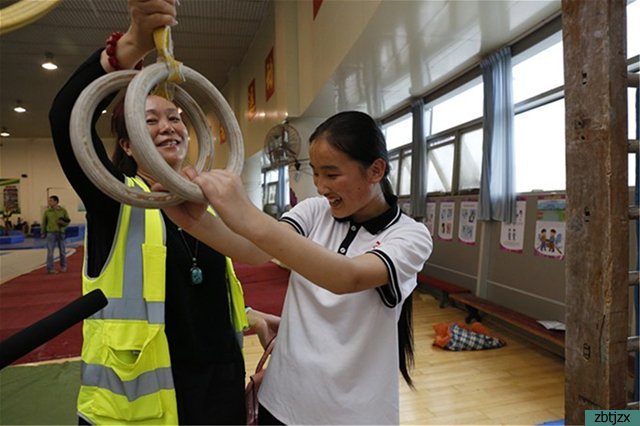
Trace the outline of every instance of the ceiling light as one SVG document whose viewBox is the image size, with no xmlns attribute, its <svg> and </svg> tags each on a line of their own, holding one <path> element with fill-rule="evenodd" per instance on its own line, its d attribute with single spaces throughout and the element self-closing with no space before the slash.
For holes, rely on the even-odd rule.
<svg viewBox="0 0 640 426">
<path fill-rule="evenodd" d="M 22 113 L 26 112 L 26 110 L 22 105 L 21 101 L 17 99 L 16 104 L 13 109 L 16 113 Z"/>
<path fill-rule="evenodd" d="M 43 69 L 50 70 L 55 70 L 59 67 L 53 62 L 53 54 L 50 52 L 45 52 L 45 62 L 41 65 Z"/>
<path fill-rule="evenodd" d="M 7 128 L 6 127 L 2 127 L 0 130 L 0 137 L 9 137 L 10 135 Z"/>
</svg>

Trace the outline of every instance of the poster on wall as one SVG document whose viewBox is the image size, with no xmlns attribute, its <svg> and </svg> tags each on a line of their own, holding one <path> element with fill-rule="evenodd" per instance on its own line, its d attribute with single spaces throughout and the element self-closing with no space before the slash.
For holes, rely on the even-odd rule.
<svg viewBox="0 0 640 426">
<path fill-rule="evenodd" d="M 21 213 L 20 209 L 19 198 L 19 188 L 20 178 L 0 178 L 0 186 L 2 189 L 2 208 L 3 212 L 12 213 Z"/>
<path fill-rule="evenodd" d="M 274 51 L 273 46 L 270 51 L 265 60 L 265 96 L 267 102 L 275 91 L 275 85 L 274 62 Z"/>
<path fill-rule="evenodd" d="M 462 201 L 460 204 L 460 212 L 458 234 L 458 240 L 464 244 L 475 245 L 476 243 L 477 215 L 478 201 Z"/>
<path fill-rule="evenodd" d="M 431 235 L 434 235 L 435 216 L 436 210 L 436 203 L 434 202 L 427 202 L 426 205 L 426 212 L 424 222 L 427 227 L 429 230 Z"/>
<path fill-rule="evenodd" d="M 547 196 L 545 197 L 540 197 L 537 202 L 537 212 L 534 245 L 534 254 L 540 256 L 556 259 L 564 259 L 565 220 L 566 200 L 564 196 Z"/>
<path fill-rule="evenodd" d="M 255 116 L 257 111 L 256 98 L 255 77 L 251 82 L 248 87 L 248 120 L 252 120 Z"/>
<path fill-rule="evenodd" d="M 514 223 L 508 223 L 502 222 L 501 226 L 500 243 L 500 248 L 503 250 L 515 253 L 522 253 L 524 248 L 524 229 L 526 210 L 526 199 L 518 199 L 516 202 L 516 217 Z"/>
<path fill-rule="evenodd" d="M 455 210 L 455 202 L 440 202 L 440 210 L 438 228 L 438 235 L 439 239 L 447 241 L 451 241 L 453 237 L 453 225 Z"/>
</svg>

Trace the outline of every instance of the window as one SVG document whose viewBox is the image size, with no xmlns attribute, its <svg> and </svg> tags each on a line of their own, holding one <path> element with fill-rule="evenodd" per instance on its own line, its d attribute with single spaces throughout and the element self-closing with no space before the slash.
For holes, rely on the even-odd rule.
<svg viewBox="0 0 640 426">
<path fill-rule="evenodd" d="M 276 203 L 276 197 L 278 177 L 278 169 L 271 169 L 263 172 L 263 205 L 274 204 Z"/>
<path fill-rule="evenodd" d="M 399 196 L 409 196 L 411 189 L 411 157 L 412 151 L 410 146 L 403 149 L 398 149 L 390 153 L 389 160 L 390 170 L 389 179 L 395 193 Z"/>
<path fill-rule="evenodd" d="M 434 135 L 440 132 L 481 117 L 483 113 L 483 84 L 480 77 L 475 79 L 452 92 L 453 96 L 450 94 L 439 100 L 434 101 L 431 105 L 431 128 L 429 134 Z M 429 120 L 424 121 L 429 123 Z"/>
<path fill-rule="evenodd" d="M 463 133 L 461 137 L 460 150 L 460 158 L 459 189 L 462 191 L 472 190 L 480 188 L 481 171 L 482 167 L 483 139 L 483 129 L 481 128 L 469 132 Z"/>
<path fill-rule="evenodd" d="M 413 139 L 413 118 L 411 114 L 407 114 L 387 124 L 383 125 L 382 129 L 386 140 L 388 150 L 390 151 L 402 146 L 411 144 Z"/>
<path fill-rule="evenodd" d="M 515 191 L 520 192 L 566 190 L 565 153 L 565 114 L 563 93 L 564 75 L 563 49 L 561 32 L 558 32 L 513 58 L 513 79 L 514 101 L 516 105 L 516 114 L 514 120 L 514 155 Z"/>
<path fill-rule="evenodd" d="M 564 190 L 566 184 L 565 161 L 565 125 L 564 98 L 545 105 L 516 115 L 514 122 L 515 187 L 517 192 Z"/>
<path fill-rule="evenodd" d="M 390 157 L 389 164 L 390 169 L 389 178 L 390 182 L 396 193 L 397 193 L 398 184 L 399 180 L 399 172 L 398 168 L 399 162 L 399 156 L 397 153 L 395 157 Z"/>
<path fill-rule="evenodd" d="M 542 43 L 531 48 L 516 57 L 513 58 L 514 65 L 512 70 L 513 84 L 513 100 L 516 104 L 532 97 L 564 85 L 563 56 L 563 43 L 559 32 Z M 546 44 L 550 46 L 545 48 Z"/>
<path fill-rule="evenodd" d="M 429 123 L 429 132 L 427 138 L 427 193 L 448 193 L 457 194 L 463 191 L 467 192 L 479 189 L 482 153 L 482 123 L 484 87 L 481 77 L 476 77 L 438 98 L 424 105 L 425 123 Z"/>
<path fill-rule="evenodd" d="M 454 146 L 455 136 L 450 136 L 443 140 L 438 141 L 431 144 L 428 149 L 427 160 L 427 193 L 447 193 L 452 191 L 454 155 Z"/>
<path fill-rule="evenodd" d="M 400 178 L 400 184 L 399 188 L 397 192 L 399 196 L 405 196 L 410 195 L 411 189 L 411 168 L 412 162 L 411 153 L 412 153 L 410 149 L 403 151 L 401 155 Z"/>
</svg>

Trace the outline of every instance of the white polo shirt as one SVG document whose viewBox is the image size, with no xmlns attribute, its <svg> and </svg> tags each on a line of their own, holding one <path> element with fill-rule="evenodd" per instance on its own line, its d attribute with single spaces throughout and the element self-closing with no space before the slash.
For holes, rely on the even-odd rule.
<svg viewBox="0 0 640 426">
<path fill-rule="evenodd" d="M 416 287 L 416 275 L 432 252 L 432 240 L 426 226 L 403 214 L 395 202 L 387 212 L 362 224 L 337 220 L 332 217 L 328 201 L 321 196 L 304 200 L 283 216 L 281 220 L 291 225 L 302 235 L 345 256 L 353 257 L 369 252 L 378 256 L 388 268 L 389 283 L 381 287 L 344 295 L 337 295 L 315 285 L 295 272 L 291 273 L 278 334 L 278 339 L 259 393 L 259 401 L 277 418 L 287 424 L 399 424 L 399 357 L 397 324 L 404 300 Z"/>
</svg>

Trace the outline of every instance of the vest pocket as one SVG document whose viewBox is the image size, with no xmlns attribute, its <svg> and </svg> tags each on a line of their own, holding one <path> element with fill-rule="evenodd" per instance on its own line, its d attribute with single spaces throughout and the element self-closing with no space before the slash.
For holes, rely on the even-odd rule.
<svg viewBox="0 0 640 426">
<path fill-rule="evenodd" d="M 93 410 L 95 415 L 106 418 L 127 421 L 135 421 L 149 419 L 160 419 L 165 415 L 161 391 L 174 393 L 172 376 L 165 337 L 162 326 L 150 326 L 146 323 L 105 323 L 103 338 L 105 363 L 96 370 L 98 387 L 93 398 Z"/>
</svg>

